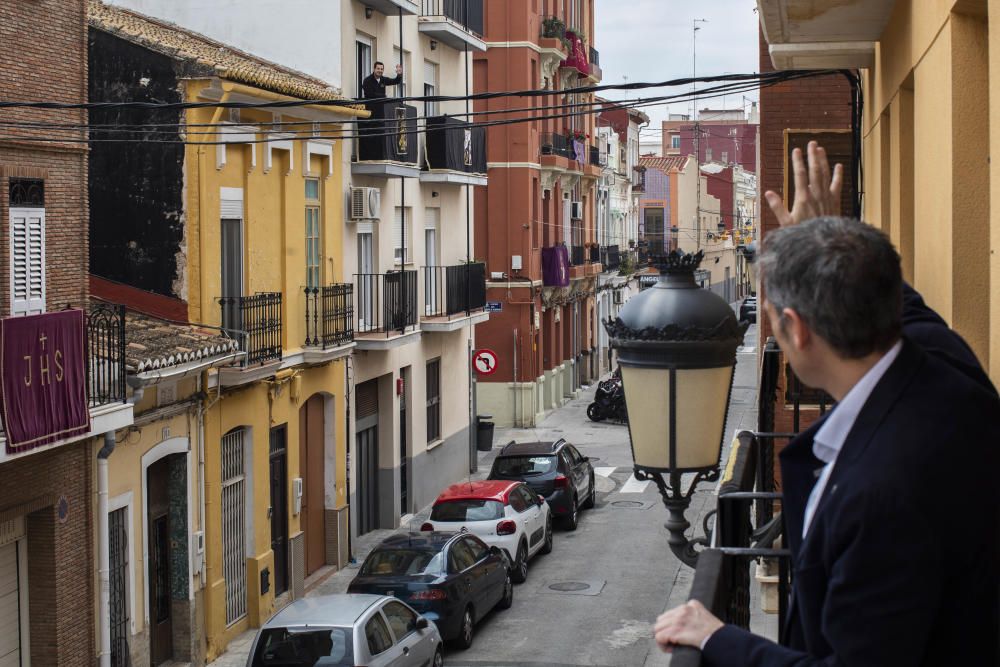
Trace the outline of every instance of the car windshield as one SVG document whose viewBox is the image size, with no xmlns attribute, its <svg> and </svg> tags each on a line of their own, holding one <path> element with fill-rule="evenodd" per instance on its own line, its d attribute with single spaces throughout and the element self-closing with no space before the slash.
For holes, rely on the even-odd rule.
<svg viewBox="0 0 1000 667">
<path fill-rule="evenodd" d="M 366 560 L 361 570 L 361 576 L 392 576 L 438 574 L 443 571 L 443 556 L 441 552 L 413 549 L 380 549 L 371 553 Z"/>
<path fill-rule="evenodd" d="M 545 474 L 554 471 L 557 464 L 555 456 L 539 455 L 541 456 L 513 456 L 496 458 L 493 468 L 494 474 L 505 476 L 535 476 Z"/>
<path fill-rule="evenodd" d="M 352 639 L 352 628 L 333 628 L 300 630 L 292 628 L 272 628 L 262 630 L 251 667 L 345 667 L 354 665 Z"/>
<path fill-rule="evenodd" d="M 446 522 L 483 521 L 503 518 L 503 504 L 497 500 L 463 499 L 443 502 L 434 506 L 430 517 L 432 521 Z"/>
</svg>

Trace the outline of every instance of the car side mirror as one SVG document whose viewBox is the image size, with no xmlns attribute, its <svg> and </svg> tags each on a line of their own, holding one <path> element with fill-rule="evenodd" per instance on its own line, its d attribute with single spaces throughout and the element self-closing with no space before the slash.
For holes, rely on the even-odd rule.
<svg viewBox="0 0 1000 667">
<path fill-rule="evenodd" d="M 582 461 L 585 462 L 589 462 L 590 460 L 589 456 L 582 456 Z"/>
<path fill-rule="evenodd" d="M 415 623 L 415 627 L 419 630 L 423 630 L 429 627 L 429 623 L 426 617 L 422 616 L 418 616 Z"/>
<path fill-rule="evenodd" d="M 489 550 L 492 555 L 499 556 L 504 556 L 503 552 L 499 547 L 495 546 L 491 546 L 490 545 Z"/>
</svg>

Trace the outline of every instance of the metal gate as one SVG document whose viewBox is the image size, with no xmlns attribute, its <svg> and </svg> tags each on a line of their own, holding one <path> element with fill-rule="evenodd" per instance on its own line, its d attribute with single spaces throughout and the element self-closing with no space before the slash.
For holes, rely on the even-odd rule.
<svg viewBox="0 0 1000 667">
<path fill-rule="evenodd" d="M 111 664 L 114 667 L 125 667 L 130 664 L 128 640 L 129 615 L 128 568 L 128 535 L 127 524 L 128 508 L 124 507 L 109 513 L 109 557 Z"/>
<path fill-rule="evenodd" d="M 271 428 L 269 444 L 269 469 L 271 513 L 271 547 L 274 559 L 274 593 L 276 597 L 288 591 L 288 519 L 287 504 L 288 500 L 287 485 L 287 428 L 285 424 Z"/>
<path fill-rule="evenodd" d="M 223 548 L 223 577 L 226 583 L 226 625 L 231 625 L 245 616 L 247 612 L 245 545 L 245 510 L 244 429 L 238 428 L 224 435 L 222 441 L 222 526 Z"/>
<path fill-rule="evenodd" d="M 358 464 L 356 470 L 357 492 L 357 534 L 362 535 L 378 527 L 378 380 L 370 380 L 356 386 L 356 447 Z"/>
</svg>

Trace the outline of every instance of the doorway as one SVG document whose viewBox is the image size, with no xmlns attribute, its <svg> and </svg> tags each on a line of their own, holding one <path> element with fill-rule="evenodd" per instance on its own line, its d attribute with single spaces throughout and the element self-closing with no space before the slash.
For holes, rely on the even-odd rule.
<svg viewBox="0 0 1000 667">
<path fill-rule="evenodd" d="M 150 626 L 150 662 L 155 667 L 173 659 L 173 626 L 170 583 L 171 579 L 170 564 L 170 535 L 171 529 L 168 486 L 170 457 L 164 457 L 147 468 L 148 548 L 149 559 L 148 568 L 148 585 Z"/>
<path fill-rule="evenodd" d="M 356 440 L 358 461 L 357 472 L 357 531 L 358 535 L 364 534 L 378 527 L 378 474 L 379 470 L 378 447 L 378 380 L 370 380 L 356 386 L 357 415 L 356 420 Z"/>
<path fill-rule="evenodd" d="M 304 486 L 301 502 L 301 523 L 304 534 L 305 550 L 305 571 L 306 577 L 326 564 L 325 505 L 325 398 L 320 394 L 315 394 L 302 405 L 299 412 L 300 456 L 300 468 L 303 476 Z"/>
<path fill-rule="evenodd" d="M 243 286 L 243 264 L 242 219 L 222 219 L 221 223 L 222 229 L 222 256 L 221 260 L 222 268 L 222 327 L 230 331 L 243 331 L 240 306 Z"/>
<path fill-rule="evenodd" d="M 283 424 L 272 428 L 270 432 L 269 455 L 270 498 L 271 512 L 271 546 L 274 556 L 274 576 L 275 598 L 288 590 L 288 517 L 287 468 L 287 425 Z"/>
<path fill-rule="evenodd" d="M 399 437 L 400 475 L 399 480 L 400 502 L 400 516 L 405 516 L 409 511 L 409 503 L 408 464 L 409 458 L 407 432 L 407 407 L 410 382 L 410 367 L 400 369 L 400 378 L 403 389 L 399 396 Z"/>
</svg>

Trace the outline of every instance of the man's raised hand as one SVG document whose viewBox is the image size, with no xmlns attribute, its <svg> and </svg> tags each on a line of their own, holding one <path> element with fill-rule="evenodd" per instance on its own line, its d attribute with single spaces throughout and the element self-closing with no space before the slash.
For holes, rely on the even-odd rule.
<svg viewBox="0 0 1000 667">
<path fill-rule="evenodd" d="M 773 191 L 766 191 L 765 196 L 767 202 L 781 226 L 796 224 L 817 217 L 839 215 L 841 194 L 843 183 L 843 167 L 838 163 L 834 168 L 832 174 L 825 150 L 814 141 L 810 141 L 807 147 L 808 169 L 799 148 L 794 149 L 792 155 L 792 165 L 795 188 L 795 196 L 791 211 L 786 208 L 781 197 Z"/>
</svg>

